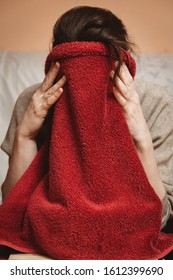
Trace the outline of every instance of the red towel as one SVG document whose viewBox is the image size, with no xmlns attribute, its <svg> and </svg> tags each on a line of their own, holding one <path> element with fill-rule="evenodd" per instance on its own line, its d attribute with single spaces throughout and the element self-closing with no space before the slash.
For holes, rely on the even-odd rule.
<svg viewBox="0 0 173 280">
<path fill-rule="evenodd" d="M 159 259 L 173 249 L 173 235 L 160 232 L 161 220 L 161 203 L 147 179 L 146 175 L 139 159 L 121 108 L 112 93 L 112 83 L 109 74 L 117 57 L 110 56 L 107 47 L 101 43 L 89 42 L 74 42 L 56 46 L 47 58 L 46 67 L 46 73 L 52 61 L 58 60 L 61 64 L 61 74 L 65 74 L 68 81 L 61 97 L 55 105 L 50 140 L 46 141 L 25 173 L 8 195 L 0 208 L 0 244 L 8 246 L 23 252 L 46 254 L 55 259 Z M 122 57 L 134 77 L 135 71 L 135 62 L 131 56 L 122 49 Z"/>
</svg>

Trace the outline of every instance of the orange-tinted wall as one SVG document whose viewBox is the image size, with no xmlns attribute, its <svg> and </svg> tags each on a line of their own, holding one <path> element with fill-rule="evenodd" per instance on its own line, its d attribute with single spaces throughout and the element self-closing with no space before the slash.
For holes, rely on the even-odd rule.
<svg viewBox="0 0 173 280">
<path fill-rule="evenodd" d="M 142 52 L 159 53 L 166 52 L 168 53 L 173 52 L 173 0 L 101 0 L 88 0 L 84 1 L 78 0 L 64 0 L 60 1 L 56 0 L 0 0 L 0 49 L 29 51 L 40 50 L 47 50 L 51 39 L 51 34 L 53 25 L 58 17 L 65 11 L 72 7 L 80 5 L 87 5 L 104 7 L 111 10 L 122 19 L 132 37 L 138 45 Z"/>
</svg>

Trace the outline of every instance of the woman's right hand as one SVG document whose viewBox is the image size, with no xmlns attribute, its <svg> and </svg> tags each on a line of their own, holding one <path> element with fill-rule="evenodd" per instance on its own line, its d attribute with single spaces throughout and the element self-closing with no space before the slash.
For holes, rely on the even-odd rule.
<svg viewBox="0 0 173 280">
<path fill-rule="evenodd" d="M 17 128 L 19 135 L 25 138 L 35 140 L 41 128 L 50 108 L 60 97 L 63 92 L 63 87 L 66 81 L 66 77 L 64 76 L 57 82 L 54 85 L 54 82 L 60 69 L 60 65 L 57 61 L 50 69 L 48 73 L 45 77 L 41 85 L 36 91 L 33 95 L 29 105 L 20 123 Z"/>
</svg>

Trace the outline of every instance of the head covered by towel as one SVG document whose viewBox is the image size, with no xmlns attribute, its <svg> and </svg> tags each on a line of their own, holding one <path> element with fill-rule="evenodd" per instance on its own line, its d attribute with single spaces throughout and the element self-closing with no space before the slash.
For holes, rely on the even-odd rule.
<svg viewBox="0 0 173 280">
<path fill-rule="evenodd" d="M 135 62 L 129 53 L 123 48 L 119 49 L 119 53 L 113 51 L 107 43 L 99 42 L 63 42 L 54 46 L 46 61 L 45 72 L 47 73 L 52 62 L 59 61 L 61 65 L 61 73 L 67 77 L 67 83 L 64 88 L 64 93 L 54 107 L 50 135 L 47 139 L 28 169 L 9 194 L 0 209 L 0 244 L 5 245 L 24 252 L 44 253 L 55 259 L 158 259 L 168 253 L 173 247 L 173 235 L 160 233 L 162 207 L 160 201 L 149 182 L 138 156 L 122 110 L 112 93 L 112 82 L 109 76 L 116 60 L 126 63 L 132 76 L 135 76 Z"/>
</svg>

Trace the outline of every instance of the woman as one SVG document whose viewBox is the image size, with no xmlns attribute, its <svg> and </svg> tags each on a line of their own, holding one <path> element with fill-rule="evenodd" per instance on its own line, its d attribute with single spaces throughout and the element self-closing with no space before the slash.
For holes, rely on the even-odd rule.
<svg viewBox="0 0 173 280">
<path fill-rule="evenodd" d="M 173 178 L 171 178 L 171 173 L 173 166 L 173 156 L 170 147 L 173 143 L 173 130 L 170 123 L 165 123 L 165 119 L 172 119 L 172 111 L 173 99 L 169 94 L 158 87 L 138 81 L 134 81 L 126 65 L 122 62 L 119 48 L 123 48 L 127 52 L 133 53 L 133 45 L 130 41 L 126 30 L 120 19 L 119 19 L 109 11 L 104 9 L 91 7 L 77 7 L 68 11 L 59 18 L 54 27 L 52 48 L 62 43 L 77 41 L 96 41 L 109 44 L 117 53 L 118 60 L 115 64 L 115 70 L 111 71 L 110 76 L 114 85 L 113 92 L 114 96 L 122 108 L 129 129 L 134 141 L 137 152 L 150 184 L 162 203 L 162 229 L 173 214 Z M 55 62 L 51 67 L 42 84 L 33 86 L 27 89 L 19 98 L 16 104 L 10 126 L 5 139 L 2 145 L 2 149 L 9 154 L 9 167 L 6 178 L 2 186 L 3 199 L 26 170 L 36 155 L 43 141 L 47 125 L 48 114 L 51 108 L 59 99 L 63 93 L 63 88 L 66 83 L 66 77 L 62 76 L 57 82 L 56 78 L 61 68 L 60 62 Z"/>
</svg>

